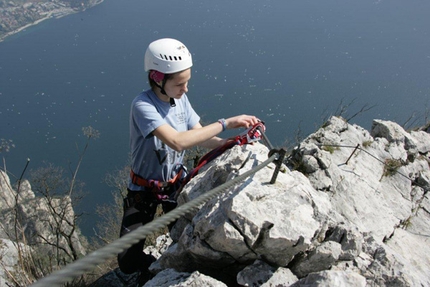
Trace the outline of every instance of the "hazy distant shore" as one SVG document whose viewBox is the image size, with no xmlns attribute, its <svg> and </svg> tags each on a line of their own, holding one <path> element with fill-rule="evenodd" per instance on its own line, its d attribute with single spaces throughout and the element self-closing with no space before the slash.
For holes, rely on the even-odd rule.
<svg viewBox="0 0 430 287">
<path fill-rule="evenodd" d="M 65 7 L 60 10 L 55 10 L 50 12 L 45 16 L 36 20 L 33 22 L 27 23 L 24 25 L 6 33 L 2 35 L 0 35 L 0 42 L 4 41 L 7 37 L 11 36 L 25 30 L 26 29 L 32 26 L 38 25 L 40 23 L 46 20 L 54 18 L 57 19 L 64 17 L 71 14 L 78 13 L 82 12 L 89 8 L 93 7 L 96 5 L 100 4 L 105 0 L 97 0 L 93 2 L 92 2 L 90 6 L 86 7 L 81 10 L 79 10 L 69 7 Z"/>
<path fill-rule="evenodd" d="M 32 26 L 34 26 L 48 19 L 53 18 L 52 15 L 49 15 L 45 17 L 37 20 L 37 21 L 30 23 L 15 30 L 9 32 L 5 34 L 0 36 L 0 42 L 10 36 L 18 33 Z M 70 12 L 69 14 L 65 14 L 64 16 L 71 14 Z"/>
</svg>

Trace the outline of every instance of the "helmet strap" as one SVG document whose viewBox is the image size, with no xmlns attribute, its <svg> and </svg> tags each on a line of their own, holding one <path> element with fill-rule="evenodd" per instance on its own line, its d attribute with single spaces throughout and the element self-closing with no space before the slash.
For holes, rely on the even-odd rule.
<svg viewBox="0 0 430 287">
<path fill-rule="evenodd" d="M 171 105 L 171 107 L 175 107 L 176 105 L 174 98 L 168 96 L 167 94 L 165 90 L 164 91 L 164 87 L 166 83 L 166 79 L 164 78 L 162 81 L 162 85 L 160 86 L 156 81 L 155 84 L 159 89 L 160 87 L 160 92 L 164 95 L 165 95 L 169 97 L 170 107 Z"/>
<path fill-rule="evenodd" d="M 171 98 L 170 96 L 170 105 L 171 107 L 175 107 L 176 105 L 174 98 Z"/>
</svg>

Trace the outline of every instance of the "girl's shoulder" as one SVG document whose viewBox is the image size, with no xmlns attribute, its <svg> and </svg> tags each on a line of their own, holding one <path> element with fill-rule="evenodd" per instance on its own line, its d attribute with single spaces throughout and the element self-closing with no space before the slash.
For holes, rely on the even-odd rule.
<svg viewBox="0 0 430 287">
<path fill-rule="evenodd" d="M 157 101 L 157 97 L 156 96 L 152 91 L 153 90 L 145 90 L 147 91 L 143 91 L 135 97 L 132 103 L 133 106 L 140 105 L 148 105 L 155 106 Z"/>
</svg>

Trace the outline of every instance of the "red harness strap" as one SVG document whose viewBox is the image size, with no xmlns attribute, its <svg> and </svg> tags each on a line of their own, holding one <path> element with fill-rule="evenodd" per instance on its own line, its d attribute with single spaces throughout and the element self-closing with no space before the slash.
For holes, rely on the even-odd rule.
<svg viewBox="0 0 430 287">
<path fill-rule="evenodd" d="M 160 190 L 164 188 L 168 187 L 174 184 L 182 177 L 183 169 L 181 169 L 175 176 L 175 177 L 170 180 L 166 182 L 155 180 L 148 180 L 134 173 L 132 169 L 130 172 L 130 175 L 132 183 L 139 186 L 153 188 L 155 187 Z"/>
<path fill-rule="evenodd" d="M 175 176 L 175 177 L 170 180 L 166 182 L 155 180 L 148 180 L 134 173 L 132 169 L 130 172 L 130 175 L 132 183 L 143 187 L 147 187 L 150 188 L 155 198 L 159 201 L 164 201 L 169 200 L 169 195 L 165 193 L 164 194 L 165 189 L 177 183 L 182 177 L 183 169 L 181 169 Z M 175 190 L 171 191 L 169 192 L 175 192 L 173 191 Z"/>
</svg>

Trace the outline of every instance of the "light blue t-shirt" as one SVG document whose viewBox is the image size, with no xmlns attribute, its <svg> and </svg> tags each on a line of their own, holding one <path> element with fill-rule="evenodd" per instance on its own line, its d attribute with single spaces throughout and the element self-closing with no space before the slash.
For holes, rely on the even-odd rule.
<svg viewBox="0 0 430 287">
<path fill-rule="evenodd" d="M 179 132 L 186 131 L 190 129 L 200 122 L 200 118 L 194 110 L 185 94 L 179 100 L 175 99 L 176 107 L 171 107 L 169 102 L 161 101 L 152 90 L 147 90 L 138 95 L 132 102 L 130 116 L 130 142 L 132 165 L 132 169 L 134 173 L 148 180 L 152 180 L 167 181 L 173 178 L 180 169 L 183 161 L 185 151 L 179 152 L 173 150 L 152 134 L 154 130 L 164 124 L 168 124 Z M 129 180 L 128 188 L 137 191 L 145 188 L 135 185 Z"/>
</svg>

